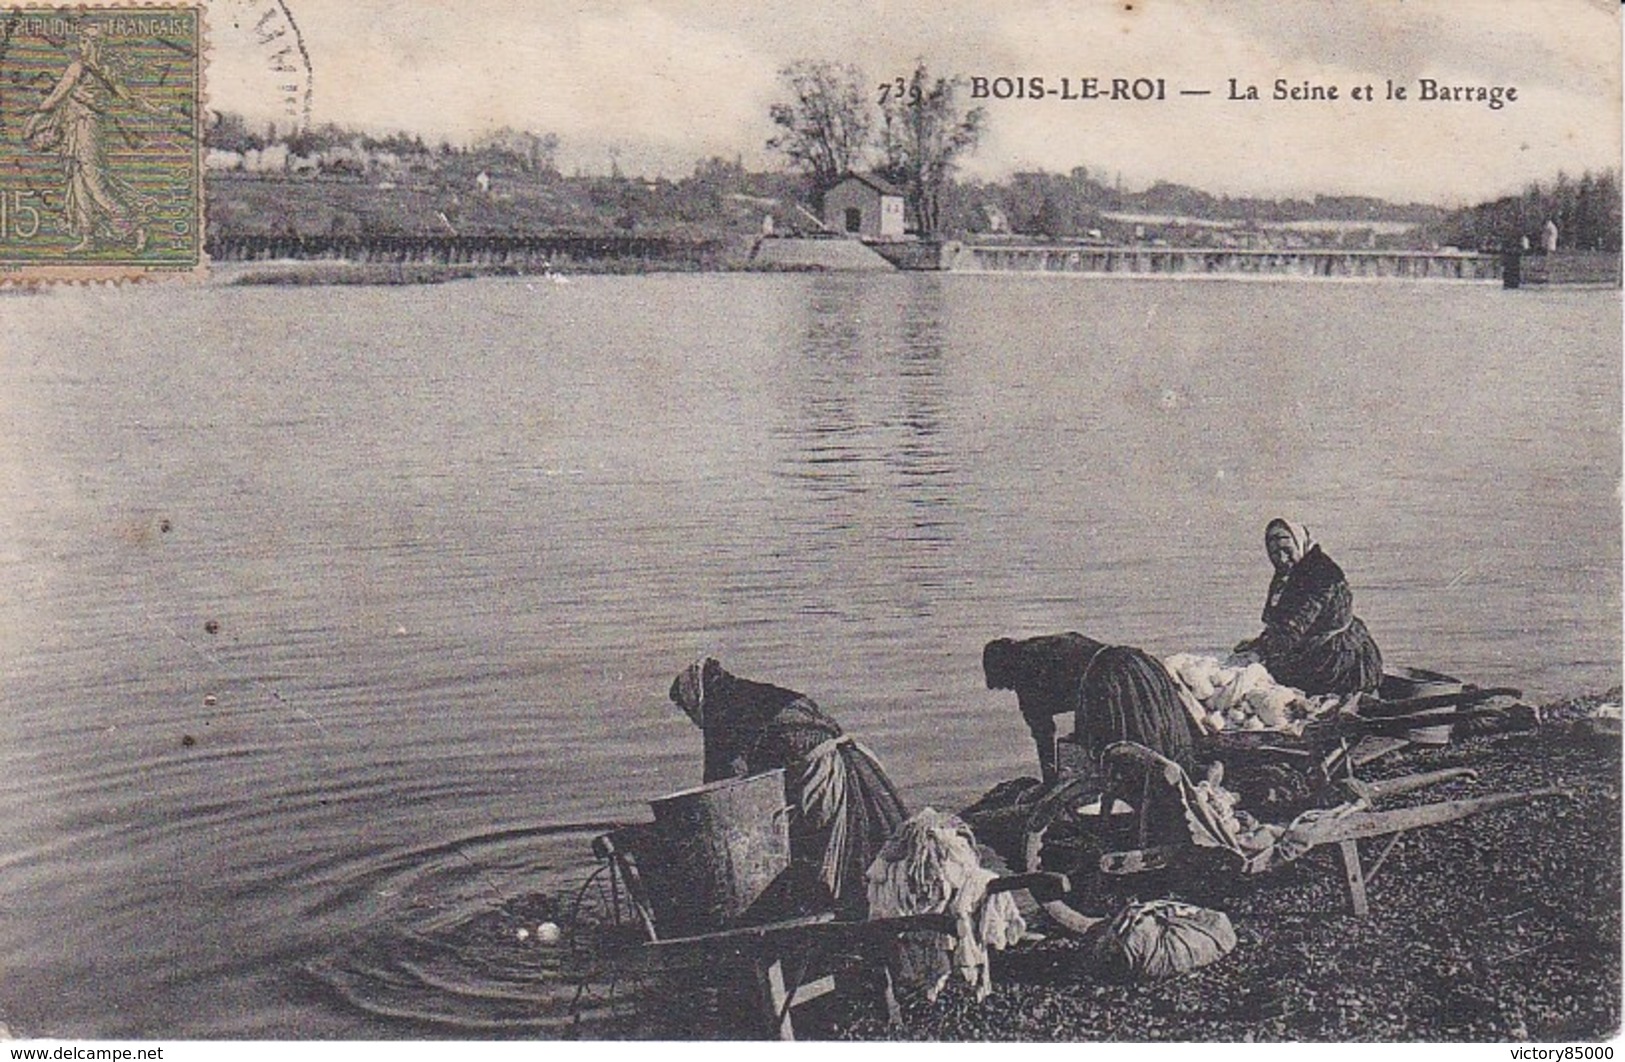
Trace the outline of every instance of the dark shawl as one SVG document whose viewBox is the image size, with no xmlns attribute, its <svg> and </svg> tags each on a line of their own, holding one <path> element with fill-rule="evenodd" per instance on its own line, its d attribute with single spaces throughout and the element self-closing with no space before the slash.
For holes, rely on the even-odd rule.
<svg viewBox="0 0 1625 1062">
<path fill-rule="evenodd" d="M 1382 675 L 1381 654 L 1362 621 L 1354 615 L 1352 593 L 1342 569 L 1316 545 L 1286 573 L 1274 576 L 1262 618 L 1265 630 L 1253 646 L 1276 681 L 1314 695 L 1376 691 Z"/>
<path fill-rule="evenodd" d="M 1046 779 L 1053 775 L 1054 765 L 1045 758 L 1047 748 L 1052 756 L 1055 730 L 1053 715 L 1074 713 L 1075 733 L 1092 755 L 1098 756 L 1110 742 L 1123 740 L 1136 741 L 1189 768 L 1194 754 L 1194 737 L 1185 707 L 1164 665 L 1141 650 L 1122 646 L 1108 646 L 1073 631 L 1016 641 L 1000 638 L 984 648 L 984 669 L 989 687 L 1015 690 L 1023 716 L 1038 745 Z"/>
<path fill-rule="evenodd" d="M 704 676 L 704 781 L 708 783 L 790 766 L 824 741 L 842 735 L 841 726 L 804 694 L 778 686 L 739 678 L 708 661 Z"/>
<path fill-rule="evenodd" d="M 840 725 L 807 696 L 790 689 L 735 677 L 708 659 L 702 670 L 705 779 L 706 783 L 784 768 L 786 801 L 791 810 L 791 858 L 815 871 L 844 915 L 860 918 L 867 914 L 866 871 L 881 847 L 908 815 L 903 801 L 876 759 L 847 738 L 834 748 L 820 748 L 843 735 Z M 815 749 L 835 758 L 833 768 L 841 774 L 842 801 L 832 809 L 821 809 L 804 787 L 813 765 Z M 678 704 L 681 675 L 672 685 L 671 698 Z"/>
<path fill-rule="evenodd" d="M 1036 740 L 1053 743 L 1055 733 L 1054 716 L 1076 712 L 1084 670 L 1105 645 L 1073 631 L 1018 640 L 997 639 L 988 643 L 983 652 L 984 672 L 988 689 L 1007 689 L 1017 693 L 1019 710 Z"/>
</svg>

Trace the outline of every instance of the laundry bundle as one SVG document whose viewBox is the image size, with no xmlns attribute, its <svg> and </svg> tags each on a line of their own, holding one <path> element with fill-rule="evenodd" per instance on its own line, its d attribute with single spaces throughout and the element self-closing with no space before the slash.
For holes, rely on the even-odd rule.
<svg viewBox="0 0 1625 1062">
<path fill-rule="evenodd" d="M 1158 980 L 1177 976 L 1215 962 L 1235 949 L 1238 940 L 1230 921 L 1223 912 L 1165 899 L 1131 904 L 1094 934 L 1091 951 L 1108 976 L 1140 980 Z"/>
<path fill-rule="evenodd" d="M 989 949 L 1003 949 L 1021 940 L 1027 926 L 1010 892 L 988 895 L 987 886 L 999 875 L 981 866 L 972 830 L 958 817 L 926 808 L 906 820 L 885 845 L 866 873 L 871 919 L 946 912 L 955 920 L 952 967 L 960 972 L 981 1000 L 991 989 Z M 944 972 L 927 989 L 927 997 L 934 1000 L 948 979 Z"/>
<path fill-rule="evenodd" d="M 1312 699 L 1299 690 L 1277 683 L 1262 663 L 1245 654 L 1225 660 L 1201 654 L 1175 654 L 1163 662 L 1186 694 L 1186 707 L 1200 728 L 1210 734 L 1228 730 L 1277 731 L 1300 735 L 1308 723 L 1334 709 L 1341 701 L 1336 695 Z"/>
</svg>

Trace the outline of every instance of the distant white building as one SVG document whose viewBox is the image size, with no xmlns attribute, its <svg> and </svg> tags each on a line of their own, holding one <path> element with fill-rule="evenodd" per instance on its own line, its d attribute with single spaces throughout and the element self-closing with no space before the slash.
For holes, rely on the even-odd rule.
<svg viewBox="0 0 1625 1062">
<path fill-rule="evenodd" d="M 214 172 L 225 172 L 239 170 L 244 167 L 244 155 L 238 152 L 219 149 L 210 149 L 207 153 L 204 160 L 204 166 L 206 170 Z"/>
<path fill-rule="evenodd" d="M 275 172 L 284 172 L 287 168 L 289 154 L 285 145 L 273 144 L 261 149 L 248 151 L 244 154 L 243 169 L 250 172 L 262 173 Z"/>
</svg>

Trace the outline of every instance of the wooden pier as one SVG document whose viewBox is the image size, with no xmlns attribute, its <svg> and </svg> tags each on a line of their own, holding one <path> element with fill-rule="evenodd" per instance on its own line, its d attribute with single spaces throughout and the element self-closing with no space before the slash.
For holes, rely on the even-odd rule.
<svg viewBox="0 0 1625 1062">
<path fill-rule="evenodd" d="M 944 247 L 943 268 L 955 271 L 982 272 L 1029 272 L 1139 276 L 1270 276 L 1316 278 L 1380 278 L 1500 281 L 1503 261 L 1499 255 L 1452 251 L 1435 252 L 1363 250 L 1293 249 L 1168 248 L 1143 246 L 983 245 L 967 244 Z"/>
</svg>

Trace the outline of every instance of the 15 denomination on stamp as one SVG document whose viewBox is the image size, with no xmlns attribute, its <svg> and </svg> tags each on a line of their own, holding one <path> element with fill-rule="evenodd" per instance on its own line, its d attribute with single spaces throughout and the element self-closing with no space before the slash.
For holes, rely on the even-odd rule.
<svg viewBox="0 0 1625 1062">
<path fill-rule="evenodd" d="M 201 269 L 204 264 L 200 133 L 203 108 L 203 22 L 200 8 L 182 4 L 139 6 L 110 4 L 66 7 L 0 7 L 0 280 L 113 279 Z"/>
</svg>

